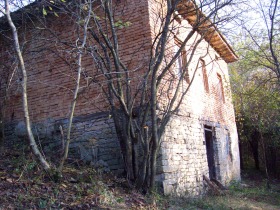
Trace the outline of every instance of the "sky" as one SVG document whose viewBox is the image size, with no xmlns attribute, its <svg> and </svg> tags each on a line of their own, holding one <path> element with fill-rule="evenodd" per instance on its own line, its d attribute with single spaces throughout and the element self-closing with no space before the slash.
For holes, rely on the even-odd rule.
<svg viewBox="0 0 280 210">
<path fill-rule="evenodd" d="M 13 11 L 18 9 L 19 8 L 24 7 L 24 6 L 29 4 L 35 1 L 33 0 L 9 0 L 10 4 L 10 10 Z M 4 8 L 5 0 L 0 0 L 0 11 L 4 11 Z M 4 13 L 0 12 L 0 16 L 3 16 L 3 14 Z"/>
<path fill-rule="evenodd" d="M 236 39 L 246 39 L 246 33 L 243 26 L 250 30 L 256 30 L 265 29 L 265 25 L 263 19 L 262 14 L 260 11 L 260 4 L 266 11 L 268 6 L 273 0 L 232 0 L 237 3 L 233 6 L 228 7 L 224 9 L 220 12 L 220 16 L 228 15 L 236 17 L 224 23 L 225 24 L 218 25 L 219 30 L 222 32 L 229 41 L 231 43 L 236 41 Z M 34 0 L 8 0 L 11 4 L 10 10 L 13 11 L 26 5 L 30 3 L 34 2 Z M 0 11 L 4 11 L 4 0 L 0 0 Z M 196 0 L 203 3 L 212 0 Z M 229 0 L 216 0 L 216 2 L 225 2 Z M 0 16 L 3 16 L 3 13 L 0 12 Z M 280 13 L 280 7 L 278 13 Z M 205 12 L 207 13 L 207 9 Z"/>
</svg>

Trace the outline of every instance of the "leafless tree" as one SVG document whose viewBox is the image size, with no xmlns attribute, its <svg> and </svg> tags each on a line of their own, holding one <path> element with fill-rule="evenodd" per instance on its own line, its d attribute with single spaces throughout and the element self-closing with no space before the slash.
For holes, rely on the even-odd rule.
<svg viewBox="0 0 280 210">
<path fill-rule="evenodd" d="M 279 34 L 280 30 L 280 6 L 278 0 L 265 1 L 253 0 L 248 7 L 246 7 L 249 12 L 249 17 L 245 16 L 245 11 L 236 21 L 237 25 L 241 26 L 241 30 L 244 30 L 243 34 L 246 37 L 244 42 L 242 48 L 254 54 L 251 57 L 249 52 L 245 58 L 250 62 L 251 62 L 252 68 L 266 70 L 271 71 L 278 80 L 278 85 L 280 80 L 280 55 L 279 42 L 280 38 Z"/>
<path fill-rule="evenodd" d="M 51 168 L 49 164 L 39 150 L 37 145 L 32 131 L 31 126 L 28 107 L 27 86 L 27 74 L 25 66 L 25 64 L 20 47 L 17 30 L 11 18 L 10 11 L 10 5 L 8 1 L 9 0 L 5 0 L 5 14 L 7 18 L 8 22 L 9 25 L 12 31 L 13 36 L 14 46 L 18 60 L 22 75 L 22 96 L 24 115 L 27 133 L 28 133 L 29 144 L 33 153 L 42 166 L 46 171 L 50 171 Z"/>
<path fill-rule="evenodd" d="M 83 9 L 80 4 L 80 7 L 78 7 L 78 14 L 79 19 L 77 20 L 79 24 L 79 29 L 81 26 L 82 30 L 81 37 L 79 37 L 76 41 L 77 45 L 76 48 L 78 51 L 77 64 L 78 68 L 77 71 L 77 75 L 75 89 L 72 103 L 71 104 L 71 110 L 70 112 L 68 125 L 67 132 L 66 143 L 64 151 L 64 154 L 60 162 L 59 168 L 58 169 L 59 173 L 61 173 L 63 168 L 64 163 L 68 156 L 69 147 L 71 140 L 71 131 L 75 108 L 78 98 L 78 94 L 80 90 L 80 81 L 82 70 L 82 60 L 85 49 L 85 47 L 87 42 L 87 38 L 88 32 L 87 34 L 90 19 L 92 14 L 92 10 L 93 6 L 91 1 L 89 1 L 87 6 L 88 6 L 87 12 L 84 17 L 83 15 L 82 17 L 81 10 L 84 10 Z M 79 18 L 83 18 L 82 21 L 83 22 L 81 25 L 81 19 Z"/>
<path fill-rule="evenodd" d="M 155 35 L 147 60 L 143 60 L 142 67 L 131 69 L 124 60 L 119 49 L 119 28 L 129 27 L 129 21 L 116 20 L 115 9 L 125 7 L 125 3 L 114 2 L 110 0 L 100 1 L 93 1 L 89 0 L 81 2 L 84 8 L 88 8 L 90 4 L 95 5 L 88 26 L 87 50 L 92 58 L 97 71 L 94 75 L 90 75 L 91 83 L 99 84 L 110 105 L 110 114 L 114 121 L 115 127 L 121 147 L 128 179 L 134 183 L 137 188 L 146 190 L 154 188 L 156 169 L 156 159 L 165 129 L 172 116 L 177 113 L 194 79 L 199 62 L 194 72 L 190 77 L 188 68 L 193 61 L 194 54 L 198 51 L 203 40 L 210 40 L 216 30 L 215 25 L 227 19 L 216 16 L 218 11 L 232 4 L 232 1 L 209 1 L 197 3 L 193 1 L 168 0 L 154 3 L 159 8 L 155 17 L 158 24 L 155 28 Z M 180 25 L 177 21 L 182 17 L 187 19 L 191 22 L 192 28 L 180 43 L 176 52 L 174 54 L 174 34 Z M 182 71 L 178 74 L 171 71 L 182 54 L 188 55 L 188 59 L 183 62 Z M 136 72 L 139 83 L 135 84 L 135 74 Z M 164 91 L 168 97 L 160 96 Z M 203 14 L 202 10 L 206 8 L 207 14 Z"/>
<path fill-rule="evenodd" d="M 267 180 L 267 185 L 269 188 L 269 175 L 268 170 L 275 167 L 268 167 L 270 163 L 275 162 L 271 157 L 276 154 L 277 147 L 272 145 L 278 145 L 279 133 L 277 129 L 277 122 L 280 119 L 276 113 L 279 109 L 279 89 L 280 73 L 279 68 L 280 50 L 279 46 L 280 42 L 280 6 L 278 0 L 269 0 L 265 1 L 253 0 L 244 5 L 241 9 L 244 13 L 238 18 L 236 18 L 236 23 L 239 28 L 235 45 L 235 50 L 239 51 L 240 61 L 231 67 L 232 79 L 232 85 L 240 85 L 233 91 L 236 114 L 236 118 L 238 122 L 238 132 L 240 136 L 240 145 L 249 143 L 255 163 L 255 169 L 265 168 Z M 243 150 L 244 157 L 248 151 Z M 262 98 L 266 94 L 266 100 Z M 267 148 L 273 148 L 269 152 Z M 269 104 L 275 104 L 272 106 Z M 260 111 L 258 114 L 258 108 Z"/>
<path fill-rule="evenodd" d="M 11 4 L 18 9 L 22 10 L 23 14 L 26 15 L 28 20 L 32 22 L 35 15 L 37 24 L 33 22 L 34 26 L 33 27 L 40 31 L 47 31 L 49 36 L 50 34 L 53 40 L 48 40 L 51 42 L 50 47 L 51 48 L 55 45 L 59 44 L 65 47 L 65 51 L 64 54 L 67 55 L 66 51 L 66 47 L 77 51 L 76 61 L 77 71 L 77 78 L 75 78 L 76 83 L 74 84 L 75 89 L 73 92 L 73 99 L 71 102 L 71 107 L 69 111 L 69 120 L 67 130 L 66 143 L 63 147 L 63 155 L 57 169 L 53 168 L 54 175 L 61 175 L 64 164 L 68 156 L 69 147 L 71 135 L 72 123 L 74 115 L 76 103 L 78 99 L 78 94 L 80 90 L 80 81 L 82 69 L 82 61 L 83 53 L 87 38 L 87 30 L 88 20 L 81 24 L 79 18 L 83 17 L 80 14 L 81 7 L 72 7 L 67 9 L 70 9 L 63 12 L 73 19 L 73 22 L 78 22 L 77 27 L 76 26 L 78 37 L 76 37 L 75 44 L 66 40 L 62 40 L 56 35 L 55 31 L 53 31 L 48 27 L 46 25 L 44 17 L 47 15 L 47 10 L 45 10 L 45 5 L 52 9 L 53 6 L 55 10 L 59 9 L 53 4 L 47 1 L 41 1 L 38 5 L 34 4 L 41 12 L 41 7 L 43 8 L 42 13 L 36 13 L 24 12 L 25 8 L 20 8 L 24 6 L 24 2 L 20 1 L 12 1 Z M 23 58 L 22 53 L 23 46 L 20 47 L 17 35 L 18 31 L 14 27 L 12 18 L 10 17 L 9 4 L 10 3 L 6 2 L 5 3 L 6 12 L 2 11 L 5 16 L 7 16 L 8 22 L 13 31 L 13 42 L 15 46 L 17 57 L 21 59 L 14 59 L 20 61 L 20 67 L 23 73 L 23 84 L 24 108 L 25 116 L 28 116 L 27 89 L 26 91 L 27 79 L 26 70 L 25 66 L 25 62 Z M 49 170 L 50 166 L 47 167 L 46 161 L 38 149 L 30 126 L 31 123 L 29 117 L 27 117 L 26 126 L 27 126 L 28 136 L 30 142 L 33 153 L 37 156 L 39 161 L 44 168 L 44 169 Z M 62 57 L 60 58 L 68 65 L 71 70 L 74 70 L 67 61 Z M 41 36 L 43 37 L 38 37 L 35 39 L 43 41 L 48 38 Z M 87 16 L 90 16 L 91 11 L 89 8 Z M 52 50 L 54 49 L 44 49 L 40 50 Z M 57 13 L 55 11 L 54 14 L 58 17 Z M 12 80 L 8 75 L 7 79 Z M 4 128 L 2 125 L 3 131 L 4 136 Z M 32 15 L 29 17 L 29 13 Z M 51 51 L 54 53 L 59 53 L 55 52 Z"/>
</svg>

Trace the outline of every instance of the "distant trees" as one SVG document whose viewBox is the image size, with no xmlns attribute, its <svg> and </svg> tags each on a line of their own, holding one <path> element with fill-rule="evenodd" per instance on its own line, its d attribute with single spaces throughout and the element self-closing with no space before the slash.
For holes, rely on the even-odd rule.
<svg viewBox="0 0 280 210">
<path fill-rule="evenodd" d="M 249 141 L 253 151 L 256 164 L 255 167 L 259 170 L 258 158 L 258 146 L 260 138 L 260 134 L 271 134 L 271 139 L 279 129 L 279 104 L 280 96 L 276 78 L 271 79 L 269 73 L 260 69 L 253 70 L 249 65 L 248 69 L 244 69 L 244 66 L 240 66 L 242 62 L 241 60 L 239 64 L 234 64 L 231 68 L 231 79 L 233 90 L 234 102 L 239 129 L 241 136 L 246 137 Z"/>
<path fill-rule="evenodd" d="M 256 67 L 271 71 L 275 77 L 277 77 L 279 84 L 280 82 L 280 25 L 280 9 L 279 0 L 260 1 L 262 0 L 251 0 L 249 6 L 245 7 L 246 8 L 240 17 L 235 20 L 238 28 L 239 28 L 237 36 L 239 40 L 243 40 L 243 44 L 239 46 L 237 50 L 241 47 L 242 49 L 246 49 L 247 53 L 241 56 L 243 60 L 247 60 L 247 63 L 251 63 L 252 68 L 257 68 Z"/>
<path fill-rule="evenodd" d="M 277 166 L 280 144 L 280 119 L 279 115 L 280 107 L 280 79 L 279 75 L 280 45 L 280 10 L 278 0 L 266 1 L 261 1 L 255 0 L 250 2 L 240 17 L 235 20 L 239 28 L 235 42 L 235 48 L 240 58 L 239 62 L 231 65 L 231 81 L 233 92 L 234 103 L 241 150 L 241 162 L 243 167 L 246 163 L 247 157 L 253 157 L 256 170 L 262 168 L 271 172 L 277 173 L 279 166 Z M 249 144 L 252 156 L 246 148 Z"/>
<path fill-rule="evenodd" d="M 239 50 L 240 57 L 240 61 L 231 65 L 230 70 L 234 104 L 235 108 L 237 125 L 239 136 L 241 155 L 241 167 L 247 166 L 248 157 L 253 157 L 255 168 L 258 169 L 262 168 L 276 174 L 279 169 L 277 165 L 277 157 L 279 156 L 280 142 L 280 118 L 279 114 L 280 110 L 280 98 L 278 78 L 275 76 L 274 72 L 262 67 L 262 65 L 257 65 L 254 61 L 258 55 L 253 51 L 247 49 Z M 247 144 L 251 148 L 249 152 L 246 148 Z"/>
</svg>

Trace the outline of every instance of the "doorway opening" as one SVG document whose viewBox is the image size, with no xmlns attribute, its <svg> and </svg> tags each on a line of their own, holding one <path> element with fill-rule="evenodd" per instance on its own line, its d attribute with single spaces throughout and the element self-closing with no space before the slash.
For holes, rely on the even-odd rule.
<svg viewBox="0 0 280 210">
<path fill-rule="evenodd" d="M 204 130 L 206 146 L 207 159 L 208 163 L 209 173 L 209 178 L 212 179 L 216 179 L 216 171 L 214 155 L 214 145 L 213 128 L 209 126 L 204 126 Z"/>
</svg>

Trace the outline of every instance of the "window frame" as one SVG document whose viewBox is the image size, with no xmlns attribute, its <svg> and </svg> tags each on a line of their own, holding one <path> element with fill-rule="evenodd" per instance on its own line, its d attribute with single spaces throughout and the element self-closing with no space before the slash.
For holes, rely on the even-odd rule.
<svg viewBox="0 0 280 210">
<path fill-rule="evenodd" d="M 179 78 L 183 75 L 182 74 L 184 71 L 185 70 L 185 74 L 184 79 L 188 82 L 186 83 L 190 83 L 189 75 L 188 70 L 189 69 L 184 69 L 186 67 L 187 61 L 187 52 L 185 48 L 183 48 L 180 53 L 175 62 L 176 66 L 176 73 L 175 73 L 178 78 Z M 174 51 L 174 56 L 179 50 L 180 49 L 183 42 L 181 41 L 176 37 L 175 36 L 174 41 L 175 44 Z"/>
<path fill-rule="evenodd" d="M 220 100 L 224 103 L 225 103 L 225 99 L 224 90 L 222 76 L 218 73 L 217 72 L 218 85 L 217 83 L 218 89 L 217 93 Z"/>
<path fill-rule="evenodd" d="M 201 66 L 202 70 L 203 80 L 204 86 L 204 90 L 207 92 L 205 93 L 209 93 L 209 82 L 207 72 L 205 61 L 206 60 L 200 59 Z"/>
</svg>

